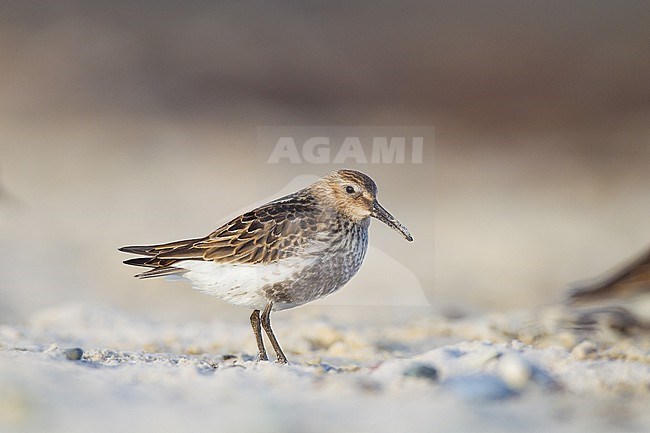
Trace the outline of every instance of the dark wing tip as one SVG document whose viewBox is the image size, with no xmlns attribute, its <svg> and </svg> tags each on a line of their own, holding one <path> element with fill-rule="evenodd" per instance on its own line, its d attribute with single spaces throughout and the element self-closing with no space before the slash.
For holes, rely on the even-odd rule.
<svg viewBox="0 0 650 433">
<path fill-rule="evenodd" d="M 118 251 L 135 254 L 139 254 L 144 255 L 151 254 L 151 247 L 149 246 L 124 246 L 119 248 L 118 247 Z"/>
<path fill-rule="evenodd" d="M 124 264 L 133 266 L 150 267 L 154 267 L 156 266 L 150 263 L 151 258 L 147 257 L 140 257 L 138 258 L 134 258 L 123 261 Z"/>
<path fill-rule="evenodd" d="M 162 276 L 181 274 L 187 271 L 181 268 L 172 267 L 173 261 L 166 261 L 169 263 L 163 263 L 159 260 L 149 257 L 140 257 L 123 261 L 123 263 L 128 265 L 149 268 L 147 271 L 135 275 L 136 278 L 143 279 L 152 278 Z"/>
</svg>

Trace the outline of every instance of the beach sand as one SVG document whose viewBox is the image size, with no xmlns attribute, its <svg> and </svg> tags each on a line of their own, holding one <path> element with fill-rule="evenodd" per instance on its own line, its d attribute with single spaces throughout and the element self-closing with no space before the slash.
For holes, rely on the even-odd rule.
<svg viewBox="0 0 650 433">
<path fill-rule="evenodd" d="M 577 334 L 567 327 L 563 310 L 557 306 L 531 311 L 449 319 L 433 313 L 390 324 L 332 320 L 325 315 L 308 312 L 274 316 L 274 326 L 291 364 L 259 363 L 254 360 L 255 344 L 246 319 L 172 324 L 103 305 L 78 303 L 61 305 L 37 312 L 21 325 L 0 325 L 0 431 L 46 431 L 86 432 L 121 431 L 176 432 L 184 431 L 359 432 L 410 431 L 482 432 L 547 431 L 647 431 L 650 427 L 650 351 L 643 336 L 612 339 L 601 333 Z"/>
</svg>

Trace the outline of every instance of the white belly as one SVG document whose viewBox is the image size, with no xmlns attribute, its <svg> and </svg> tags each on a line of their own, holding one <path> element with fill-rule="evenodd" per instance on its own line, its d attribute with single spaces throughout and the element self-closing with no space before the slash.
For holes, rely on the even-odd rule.
<svg viewBox="0 0 650 433">
<path fill-rule="evenodd" d="M 300 259 L 293 257 L 282 261 L 263 265 L 259 264 L 254 265 L 238 264 L 220 264 L 210 261 L 198 261 L 190 260 L 178 262 L 173 266 L 189 270 L 182 274 L 182 278 L 190 281 L 194 289 L 220 298 L 232 304 L 255 309 L 264 309 L 269 302 L 261 288 L 291 279 L 304 267 L 312 264 L 313 260 Z"/>
</svg>

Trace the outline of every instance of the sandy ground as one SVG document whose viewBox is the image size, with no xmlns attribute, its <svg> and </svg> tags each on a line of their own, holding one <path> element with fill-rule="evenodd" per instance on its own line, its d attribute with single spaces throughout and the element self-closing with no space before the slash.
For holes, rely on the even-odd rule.
<svg viewBox="0 0 650 433">
<path fill-rule="evenodd" d="M 610 339 L 605 334 L 577 335 L 562 324 L 562 313 L 558 308 L 451 320 L 437 315 L 425 315 L 379 327 L 370 323 L 331 320 L 308 312 L 276 317 L 273 324 L 292 364 L 259 363 L 254 360 L 254 343 L 244 313 L 239 321 L 192 322 L 174 325 L 102 305 L 67 304 L 34 313 L 23 325 L 0 325 L 0 431 L 41 431 L 92 432 L 109 431 L 270 431 L 274 432 L 347 431 L 370 432 L 393 431 L 587 431 L 592 432 L 647 431 L 650 427 L 650 354 L 647 338 Z"/>
</svg>

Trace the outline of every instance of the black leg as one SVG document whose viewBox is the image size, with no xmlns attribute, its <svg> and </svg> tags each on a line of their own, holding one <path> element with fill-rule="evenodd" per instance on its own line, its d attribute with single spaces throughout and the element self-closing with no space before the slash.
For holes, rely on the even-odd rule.
<svg viewBox="0 0 650 433">
<path fill-rule="evenodd" d="M 261 318 L 261 325 L 265 331 L 276 353 L 277 357 L 277 362 L 282 364 L 286 364 L 288 363 L 287 359 L 282 350 L 275 336 L 271 327 L 270 319 L 270 315 L 272 308 L 273 303 L 269 303 L 266 307 L 262 313 Z"/>
<path fill-rule="evenodd" d="M 258 349 L 258 361 L 268 361 L 268 359 L 264 345 L 262 336 L 261 331 L 259 310 L 254 310 L 250 317 L 251 326 L 252 326 L 256 341 Z"/>
</svg>

